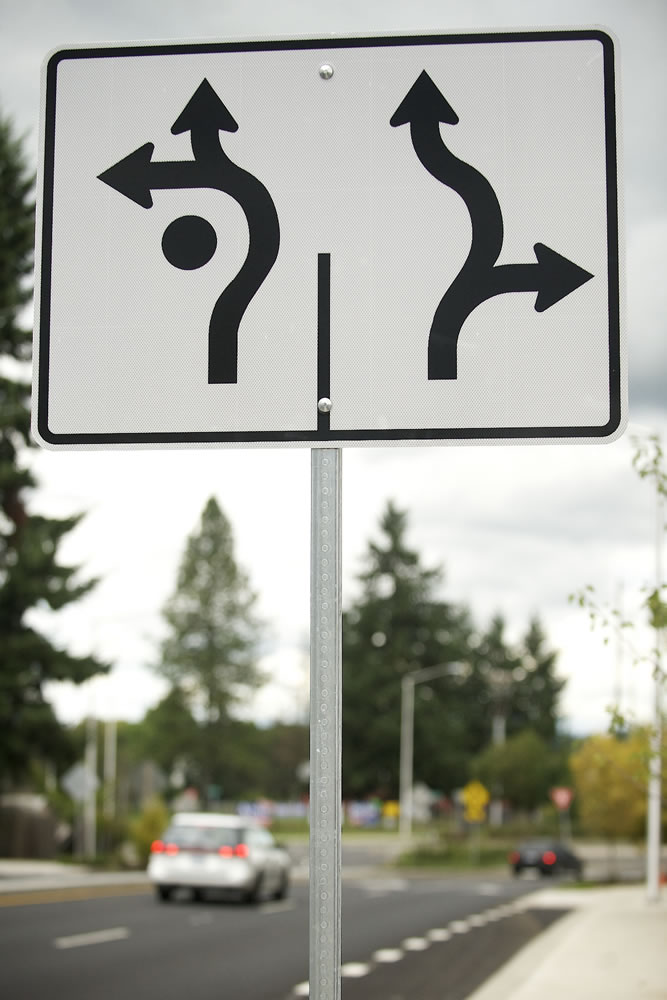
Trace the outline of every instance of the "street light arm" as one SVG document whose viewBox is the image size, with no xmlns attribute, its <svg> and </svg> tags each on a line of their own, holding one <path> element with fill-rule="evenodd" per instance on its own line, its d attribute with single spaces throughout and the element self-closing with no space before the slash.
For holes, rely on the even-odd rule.
<svg viewBox="0 0 667 1000">
<path fill-rule="evenodd" d="M 415 684 L 440 676 L 448 674 L 455 675 L 460 673 L 463 665 L 457 661 L 453 661 L 419 669 L 405 674 L 404 678 L 409 678 Z"/>
</svg>

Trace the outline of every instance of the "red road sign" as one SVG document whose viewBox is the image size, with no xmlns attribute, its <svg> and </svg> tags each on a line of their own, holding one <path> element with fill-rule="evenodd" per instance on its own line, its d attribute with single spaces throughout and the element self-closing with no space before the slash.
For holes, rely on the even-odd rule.
<svg viewBox="0 0 667 1000">
<path fill-rule="evenodd" d="M 566 787 L 555 787 L 550 790 L 550 797 L 557 809 L 564 811 L 568 809 L 572 801 L 574 794 L 573 789 Z"/>
</svg>

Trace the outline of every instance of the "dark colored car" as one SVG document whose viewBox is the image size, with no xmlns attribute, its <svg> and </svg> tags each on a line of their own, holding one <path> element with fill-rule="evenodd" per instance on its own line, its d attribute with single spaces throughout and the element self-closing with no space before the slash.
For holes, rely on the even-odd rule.
<svg viewBox="0 0 667 1000">
<path fill-rule="evenodd" d="M 580 878 L 582 871 L 582 862 L 567 846 L 562 843 L 555 841 L 527 841 L 509 854 L 508 861 L 515 875 L 519 875 L 524 871 L 533 871 L 544 876 L 568 873 Z"/>
</svg>

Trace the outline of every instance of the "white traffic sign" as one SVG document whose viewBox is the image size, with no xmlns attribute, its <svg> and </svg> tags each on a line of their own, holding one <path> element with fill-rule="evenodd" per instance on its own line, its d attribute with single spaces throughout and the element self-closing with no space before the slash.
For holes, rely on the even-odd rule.
<svg viewBox="0 0 667 1000">
<path fill-rule="evenodd" d="M 349 443 L 447 443 L 610 439 L 622 432 L 626 418 L 626 374 L 620 315 L 614 43 L 599 29 L 510 33 L 108 46 L 56 50 L 45 62 L 43 80 L 34 433 L 48 447 L 100 447 L 294 444 L 335 447 Z"/>
<path fill-rule="evenodd" d="M 82 803 L 87 800 L 90 796 L 96 792 L 99 786 L 99 780 L 96 774 L 92 771 L 83 763 L 77 763 L 70 768 L 61 779 L 61 783 L 71 798 L 77 802 Z"/>
</svg>

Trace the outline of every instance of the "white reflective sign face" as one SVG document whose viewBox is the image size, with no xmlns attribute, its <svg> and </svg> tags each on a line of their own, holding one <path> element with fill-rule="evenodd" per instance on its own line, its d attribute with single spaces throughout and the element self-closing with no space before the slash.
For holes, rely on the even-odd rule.
<svg viewBox="0 0 667 1000">
<path fill-rule="evenodd" d="M 613 42 L 598 30 L 514 34 L 159 45 L 58 50 L 44 68 L 34 433 L 47 446 L 201 445 L 490 442 L 611 438 L 621 432 L 625 417 L 625 367 L 620 330 L 614 58 Z"/>
</svg>

